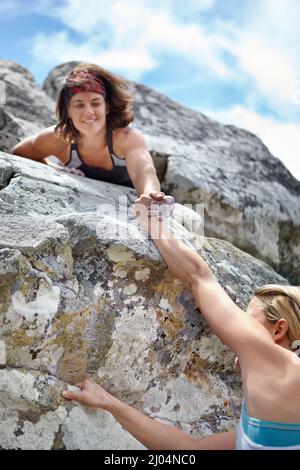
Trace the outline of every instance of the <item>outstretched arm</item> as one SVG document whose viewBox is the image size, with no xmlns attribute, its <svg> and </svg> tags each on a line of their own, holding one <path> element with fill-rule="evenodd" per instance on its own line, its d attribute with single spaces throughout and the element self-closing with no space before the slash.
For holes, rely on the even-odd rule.
<svg viewBox="0 0 300 470">
<path fill-rule="evenodd" d="M 12 154 L 16 155 L 37 161 L 48 164 L 47 157 L 52 156 L 58 156 L 62 154 L 65 150 L 67 144 L 55 135 L 53 126 L 43 130 L 38 134 L 34 136 L 28 137 L 24 139 L 15 146 L 12 150 Z M 61 166 L 63 163 L 61 161 Z M 53 165 L 50 163 L 51 167 Z M 57 160 L 59 161 L 59 157 Z"/>
<path fill-rule="evenodd" d="M 147 149 L 145 140 L 142 134 L 133 129 L 130 128 L 122 131 L 117 137 L 120 135 L 119 139 L 121 142 L 122 152 L 126 159 L 126 163 L 129 174 L 139 196 L 143 194 L 158 193 L 161 191 L 160 185 L 152 159 Z"/>
<path fill-rule="evenodd" d="M 137 200 L 135 208 L 138 222 L 141 223 L 150 233 L 152 237 L 155 233 L 153 240 L 165 261 L 176 276 L 180 279 L 190 288 L 200 310 L 217 336 L 230 348 L 239 356 L 249 349 L 248 345 L 259 338 L 270 341 L 269 332 L 253 318 L 243 312 L 231 299 L 216 279 L 205 261 L 198 254 L 187 247 L 181 242 L 175 239 L 166 228 L 164 223 L 154 217 L 150 218 L 147 215 L 147 209 L 148 201 L 142 197 Z"/>
<path fill-rule="evenodd" d="M 120 152 L 125 156 L 128 172 L 137 192 L 138 196 L 142 195 L 147 197 L 151 200 L 157 201 L 162 216 L 167 217 L 171 214 L 174 208 L 174 198 L 171 196 L 166 196 L 161 190 L 161 188 L 153 162 L 152 158 L 147 148 L 146 142 L 142 134 L 134 129 L 130 128 L 118 130 L 114 140 L 119 144 Z"/>
<path fill-rule="evenodd" d="M 213 449 L 234 449 L 235 443 L 235 432 L 229 432 L 217 434 L 202 439 L 198 438 L 193 438 L 181 431 L 156 421 L 148 417 L 137 410 L 114 397 L 106 391 L 99 385 L 89 380 L 83 382 L 76 385 L 82 390 L 77 392 L 67 390 L 63 392 L 63 396 L 68 399 L 77 401 L 85 405 L 100 408 L 109 412 L 117 419 L 119 423 L 148 449 L 162 450 Z"/>
<path fill-rule="evenodd" d="M 32 136 L 24 139 L 20 142 L 13 148 L 11 152 L 12 154 L 30 159 L 44 163 L 47 163 L 44 161 L 45 157 L 44 155 L 37 151 L 36 144 L 37 136 Z"/>
<path fill-rule="evenodd" d="M 76 168 L 70 168 L 64 165 L 63 161 L 56 156 L 63 154 L 65 150 L 66 144 L 54 134 L 53 126 L 42 131 L 37 136 L 28 137 L 19 142 L 12 150 L 12 154 L 20 156 L 46 164 L 57 170 L 79 175 L 84 176 L 84 173 L 80 170 Z"/>
</svg>

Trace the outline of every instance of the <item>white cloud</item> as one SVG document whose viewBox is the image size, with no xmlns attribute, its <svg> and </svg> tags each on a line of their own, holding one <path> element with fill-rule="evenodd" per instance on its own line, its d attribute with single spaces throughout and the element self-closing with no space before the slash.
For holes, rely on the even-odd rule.
<svg viewBox="0 0 300 470">
<path fill-rule="evenodd" d="M 175 54 L 179 60 L 188 61 L 220 78 L 233 78 L 233 72 L 220 57 L 220 51 L 217 45 L 221 40 L 216 34 L 212 35 L 208 34 L 200 24 L 186 24 L 178 19 L 162 4 L 148 0 L 142 3 L 137 0 L 100 0 L 69 0 L 61 6 L 52 7 L 50 14 L 56 16 L 68 29 L 63 32 L 72 30 L 82 35 L 84 39 L 80 42 L 71 38 L 69 33 L 64 35 L 63 47 L 59 47 L 62 33 L 57 33 L 51 36 L 40 34 L 34 38 L 33 52 L 35 59 L 39 59 L 41 49 L 50 52 L 43 57 L 44 64 L 47 59 L 50 68 L 53 64 L 53 59 L 58 63 L 64 61 L 66 57 L 74 59 L 74 52 L 81 54 L 87 51 L 86 60 L 90 57 L 97 58 L 97 62 L 107 66 L 102 62 L 104 54 L 106 60 L 110 56 L 109 66 L 115 60 L 113 68 L 123 70 L 122 64 L 118 67 L 117 57 L 128 55 L 129 73 L 127 77 L 137 79 L 143 73 L 154 67 L 164 60 L 164 54 Z M 199 3 L 201 8 L 212 6 L 213 2 L 207 0 Z M 190 2 L 190 8 L 195 8 L 195 2 Z"/>
<path fill-rule="evenodd" d="M 195 67 L 195 72 L 209 80 L 223 80 L 240 86 L 247 83 L 249 99 L 249 104 L 256 105 L 263 99 L 274 112 L 289 119 L 298 115 L 299 110 L 293 106 L 293 97 L 299 87 L 300 69 L 298 61 L 299 45 L 295 43 L 296 33 L 300 33 L 299 21 L 300 15 L 300 0 L 253 0 L 241 3 L 242 19 L 238 25 L 237 19 L 229 16 L 208 24 L 201 22 L 201 12 L 211 10 L 217 5 L 215 0 L 167 0 L 160 2 L 153 0 L 67 0 L 62 3 L 55 0 L 43 0 L 35 7 L 46 14 L 59 19 L 66 29 L 51 36 L 40 34 L 34 38 L 33 52 L 35 60 L 39 61 L 41 49 L 49 52 L 41 58 L 50 67 L 66 60 L 83 59 L 99 63 L 123 74 L 129 78 L 137 80 L 142 78 L 143 73 L 153 70 L 165 61 L 169 55 L 176 57 L 183 65 L 187 62 Z M 72 31 L 82 35 L 82 40 L 72 38 Z M 218 19 L 218 12 L 216 7 L 213 16 Z M 234 64 L 230 63 L 228 56 L 235 60 Z M 65 40 L 60 44 L 62 32 Z"/>
<path fill-rule="evenodd" d="M 164 2 L 163 2 L 169 9 L 174 8 L 177 10 L 184 11 L 188 12 L 189 14 L 193 13 L 202 12 L 200 11 L 210 10 L 215 6 L 216 0 L 185 0 L 184 2 L 181 0 L 164 0 Z M 153 1 L 157 3 L 157 0 L 153 0 Z"/>
<path fill-rule="evenodd" d="M 137 81 L 144 72 L 155 67 L 154 59 L 149 55 L 145 49 L 134 48 L 129 50 L 111 49 L 107 49 L 98 47 L 93 40 L 77 45 L 72 42 L 65 31 L 63 31 L 47 37 L 47 42 L 44 35 L 40 35 L 36 36 L 32 46 L 32 50 L 36 61 L 41 65 L 57 64 L 74 60 L 83 61 L 93 63 L 98 63 L 102 66 L 113 71 L 117 71 L 124 74 Z"/>
<path fill-rule="evenodd" d="M 269 104 L 275 108 L 279 103 L 290 106 L 292 99 L 292 95 L 298 84 L 297 74 L 290 59 L 287 54 L 279 50 L 274 49 L 271 45 L 266 44 L 262 38 L 254 38 L 250 36 L 242 35 L 239 44 L 232 49 L 236 54 L 244 71 L 255 78 L 259 94 L 267 98 Z"/>
<path fill-rule="evenodd" d="M 299 61 L 300 13 L 300 0 L 246 0 L 239 3 L 239 10 L 225 14 L 219 12 L 217 0 L 165 0 L 161 3 L 154 0 L 69 0 L 42 0 L 36 3 L 39 12 L 59 19 L 62 25 L 62 31 L 51 34 L 39 34 L 33 40 L 33 54 L 36 70 L 41 63 L 46 70 L 62 62 L 77 60 L 94 62 L 134 80 L 143 81 L 143 74 L 163 65 L 167 68 L 169 57 L 178 58 L 178 67 L 183 67 L 188 63 L 190 69 L 195 68 L 189 84 L 192 90 L 195 76 L 203 88 L 229 84 L 239 90 L 245 107 L 228 105 L 230 109 L 223 112 L 223 117 L 233 120 L 236 125 L 247 128 L 261 137 L 273 154 L 282 159 L 291 172 L 300 178 L 298 153 L 300 129 L 295 122 L 300 116 L 300 65 Z M 277 120 L 259 115 L 254 109 L 265 109 L 277 116 Z M 167 78 L 165 84 L 159 83 L 167 95 L 169 87 L 173 87 L 177 84 Z M 200 12 L 205 12 L 207 18 L 212 15 L 206 24 Z M 195 84 L 195 101 L 199 102 Z M 222 113 L 214 113 L 221 118 Z"/>
<path fill-rule="evenodd" d="M 300 31 L 300 25 L 299 21 L 300 15 L 300 4 L 299 0 L 285 0 L 284 2 L 281 0 L 252 0 L 248 5 L 254 5 L 254 9 L 252 18 L 248 25 L 248 30 L 254 34 L 257 33 L 267 38 L 271 39 L 273 44 L 275 44 L 279 47 L 284 47 L 287 53 L 297 51 L 299 51 L 299 41 L 297 41 Z"/>
<path fill-rule="evenodd" d="M 205 114 L 225 124 L 232 124 L 244 128 L 257 135 L 269 149 L 272 154 L 280 159 L 293 175 L 300 181 L 300 124 L 288 122 L 281 122 L 272 118 L 264 117 L 253 111 L 240 106 L 235 106 L 230 109 L 217 111 L 206 110 Z"/>
<path fill-rule="evenodd" d="M 245 76 L 253 79 L 254 83 L 249 95 L 252 105 L 263 100 L 268 104 L 269 108 L 273 110 L 276 114 L 288 119 L 296 119 L 299 115 L 299 108 L 294 107 L 294 97 L 299 91 L 300 67 L 298 58 L 300 52 L 299 47 L 300 27 L 299 23 L 300 13 L 300 0 L 253 0 L 243 3 L 245 10 L 245 21 L 239 25 L 223 24 L 224 28 L 223 33 L 227 40 L 225 47 L 237 59 L 240 72 Z"/>
<path fill-rule="evenodd" d="M 28 16 L 35 13 L 39 13 L 47 16 L 51 16 L 51 12 L 56 8 L 56 3 L 53 3 L 57 0 L 39 0 L 38 2 L 35 0 L 26 0 L 26 4 L 23 0 L 1 0 L 0 7 L 0 13 L 4 13 L 7 15 L 15 17 L 22 16 Z"/>
</svg>

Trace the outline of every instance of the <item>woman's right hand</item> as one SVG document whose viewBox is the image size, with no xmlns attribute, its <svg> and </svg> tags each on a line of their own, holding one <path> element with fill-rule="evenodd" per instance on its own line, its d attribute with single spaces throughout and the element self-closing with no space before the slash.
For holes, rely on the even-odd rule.
<svg viewBox="0 0 300 470">
<path fill-rule="evenodd" d="M 109 393 L 96 383 L 87 379 L 82 382 L 76 384 L 79 390 L 78 391 L 70 390 L 65 390 L 61 393 L 63 397 L 69 400 L 74 400 L 84 405 L 103 409 L 109 411 L 110 407 L 117 399 Z"/>
</svg>

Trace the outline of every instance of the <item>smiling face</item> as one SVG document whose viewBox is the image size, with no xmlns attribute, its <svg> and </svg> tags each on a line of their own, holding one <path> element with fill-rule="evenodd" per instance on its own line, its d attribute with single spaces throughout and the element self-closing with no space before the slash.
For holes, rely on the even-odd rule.
<svg viewBox="0 0 300 470">
<path fill-rule="evenodd" d="M 68 110 L 69 116 L 72 121 L 75 128 L 82 134 L 97 133 L 106 128 L 106 117 L 108 113 L 108 106 L 103 96 L 97 93 L 86 91 L 85 91 L 74 94 L 70 101 Z"/>
</svg>

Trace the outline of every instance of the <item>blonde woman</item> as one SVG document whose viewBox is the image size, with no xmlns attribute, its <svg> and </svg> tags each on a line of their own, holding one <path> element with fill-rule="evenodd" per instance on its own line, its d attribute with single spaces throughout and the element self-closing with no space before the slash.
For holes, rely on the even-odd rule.
<svg viewBox="0 0 300 470">
<path fill-rule="evenodd" d="M 300 361 L 296 349 L 300 344 L 300 287 L 293 286 L 267 285 L 258 289 L 255 293 L 245 313 L 234 303 L 219 284 L 206 263 L 201 257 L 168 234 L 163 223 L 156 218 L 149 218 L 144 208 L 151 199 L 141 196 L 136 207 L 139 222 L 156 234 L 154 241 L 169 268 L 190 288 L 201 312 L 214 332 L 225 344 L 235 352 L 241 372 L 244 397 L 240 423 L 236 431 L 215 434 L 202 439 L 189 436 L 179 430 L 154 421 L 111 395 L 98 385 L 88 380 L 78 385 L 82 391 L 64 391 L 63 396 L 80 402 L 86 405 L 98 407 L 111 412 L 121 424 L 149 449 L 231 449 L 254 450 L 279 449 L 300 449 Z"/>
<path fill-rule="evenodd" d="M 96 65 L 83 63 L 76 66 L 69 75 L 58 96 L 56 111 L 58 121 L 56 126 L 45 129 L 37 135 L 24 139 L 14 147 L 13 154 L 43 162 L 60 170 L 99 180 L 105 181 L 135 188 L 138 195 L 146 194 L 164 206 L 163 214 L 168 215 L 172 212 L 174 200 L 171 196 L 166 196 L 161 191 L 160 186 L 153 163 L 142 134 L 128 125 L 134 120 L 132 109 L 132 97 L 127 90 L 125 81 L 110 72 Z M 48 156 L 56 156 L 56 163 L 52 161 Z"/>
</svg>

